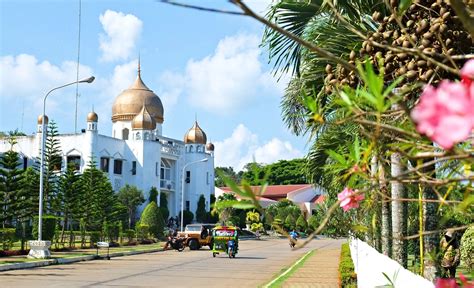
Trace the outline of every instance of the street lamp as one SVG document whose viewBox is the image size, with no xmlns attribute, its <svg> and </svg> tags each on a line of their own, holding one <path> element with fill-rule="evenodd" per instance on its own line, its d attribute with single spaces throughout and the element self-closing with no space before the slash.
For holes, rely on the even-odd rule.
<svg viewBox="0 0 474 288">
<path fill-rule="evenodd" d="M 205 158 L 203 159 L 185 164 L 182 170 L 182 177 L 181 196 L 181 213 L 180 230 L 181 232 L 185 231 L 183 229 L 183 225 L 184 203 L 184 192 L 185 174 L 185 169 L 189 166 L 196 163 L 203 162 L 207 162 L 209 158 Z"/>
<path fill-rule="evenodd" d="M 46 100 L 50 93 L 61 88 L 75 84 L 80 83 L 92 83 L 96 77 L 92 76 L 82 80 L 76 81 L 60 86 L 54 88 L 47 92 L 43 100 L 42 125 L 42 130 L 40 158 L 41 158 L 40 167 L 40 176 L 39 199 L 38 236 L 38 241 L 30 241 L 30 251 L 29 256 L 35 258 L 49 258 L 50 254 L 48 247 L 49 248 L 50 243 L 46 243 L 46 241 L 42 241 L 42 225 L 43 203 L 43 193 L 44 171 L 44 156 L 46 133 L 45 116 Z"/>
</svg>

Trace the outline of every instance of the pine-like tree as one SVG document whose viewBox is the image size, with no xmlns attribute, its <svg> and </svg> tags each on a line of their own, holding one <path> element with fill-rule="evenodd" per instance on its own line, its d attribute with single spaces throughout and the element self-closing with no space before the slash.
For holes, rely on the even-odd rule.
<svg viewBox="0 0 474 288">
<path fill-rule="evenodd" d="M 59 180 L 59 191 L 62 196 L 61 209 L 61 216 L 63 217 L 60 241 L 64 243 L 65 240 L 64 237 L 66 229 L 70 228 L 72 234 L 73 215 L 79 203 L 78 198 L 80 197 L 79 178 L 80 176 L 78 175 L 74 165 L 70 163 L 67 168 L 67 169 L 61 176 Z M 70 237 L 69 245 L 72 246 L 72 237 Z M 77 221 L 80 219 L 76 219 Z"/>
<path fill-rule="evenodd" d="M 302 232 L 306 231 L 308 225 L 303 215 L 300 215 L 297 220 L 296 222 L 296 226 L 297 230 Z"/>
<path fill-rule="evenodd" d="M 19 157 L 17 152 L 13 151 L 13 147 L 16 143 L 14 137 L 10 137 L 8 141 L 11 146 L 9 151 L 5 152 L 0 158 L 0 202 L 1 206 L 0 215 L 0 219 L 3 228 L 10 226 L 11 227 L 17 215 L 15 207 L 16 200 L 17 200 L 20 188 L 20 184 L 22 177 L 22 170 L 18 169 L 19 164 Z"/>
<path fill-rule="evenodd" d="M 45 204 L 44 209 L 46 213 L 58 215 L 60 213 L 61 197 L 58 187 L 59 181 L 59 173 L 61 170 L 62 161 L 60 143 L 58 130 L 55 122 L 52 120 L 48 126 L 46 143 L 45 144 L 45 151 L 44 158 L 45 162 L 44 173 L 44 177 L 43 195 Z"/>
<path fill-rule="evenodd" d="M 158 204 L 157 202 L 158 198 L 158 192 L 157 188 L 153 186 L 150 190 L 149 193 L 148 201 L 149 203 L 153 201 Z"/>
<path fill-rule="evenodd" d="M 23 172 L 23 176 L 20 183 L 21 188 L 15 202 L 15 208 L 17 215 L 17 236 L 21 242 L 21 250 L 24 250 L 26 241 L 31 237 L 31 232 L 32 224 L 30 220 L 36 215 L 38 215 L 39 195 L 39 173 L 31 167 L 29 167 Z"/>
<path fill-rule="evenodd" d="M 167 195 L 164 193 L 160 193 L 160 204 L 159 208 L 163 218 L 166 221 L 169 217 L 169 213 L 168 204 Z"/>
</svg>

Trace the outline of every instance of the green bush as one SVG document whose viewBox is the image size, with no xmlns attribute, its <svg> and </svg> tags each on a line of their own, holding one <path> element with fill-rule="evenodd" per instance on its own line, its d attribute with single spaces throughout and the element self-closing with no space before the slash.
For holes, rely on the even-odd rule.
<svg viewBox="0 0 474 288">
<path fill-rule="evenodd" d="M 313 215 L 309 218 L 308 223 L 308 229 L 309 227 L 312 231 L 316 231 L 317 227 L 318 229 L 319 224 L 318 217 L 315 215 Z"/>
<path fill-rule="evenodd" d="M 149 229 L 149 233 L 150 233 L 156 238 L 161 238 L 164 236 L 163 232 L 165 224 L 162 216 L 160 210 L 155 202 L 150 202 L 145 208 L 142 213 L 140 220 L 140 224 L 148 225 Z"/>
<path fill-rule="evenodd" d="M 92 246 L 96 243 L 100 241 L 100 239 L 101 233 L 98 231 L 91 231 L 90 233 L 89 231 L 90 239 L 90 246 Z"/>
<path fill-rule="evenodd" d="M 473 272 L 474 268 L 474 257 L 473 259 L 474 252 L 474 226 L 470 226 L 465 232 L 462 237 L 461 240 L 460 246 L 461 260 L 466 267 L 468 268 L 469 272 Z"/>
<path fill-rule="evenodd" d="M 263 229 L 263 223 L 252 223 L 251 226 L 250 230 L 253 232 L 262 231 Z"/>
<path fill-rule="evenodd" d="M 284 225 L 284 226 L 288 231 L 292 230 L 296 228 L 296 221 L 293 215 L 289 214 L 288 215 L 285 220 Z"/>
<path fill-rule="evenodd" d="M 49 215 L 44 215 L 42 218 L 42 240 L 53 241 L 55 235 L 57 218 L 55 216 Z M 33 236 L 36 240 L 38 237 L 38 216 L 35 216 L 33 222 Z"/>
<path fill-rule="evenodd" d="M 149 225 L 145 224 L 143 224 L 139 222 L 138 224 L 137 222 L 136 230 L 137 238 L 141 240 L 143 240 L 148 239 L 148 237 L 150 233 L 150 229 Z"/>
<path fill-rule="evenodd" d="M 2 244 L 2 249 L 5 250 L 10 250 L 12 247 L 16 237 L 15 238 L 15 233 L 16 229 L 14 228 L 0 228 L 0 241 Z"/>
<path fill-rule="evenodd" d="M 184 221 L 183 225 L 186 226 L 187 224 L 191 224 L 194 218 L 194 214 L 190 211 L 185 210 L 184 212 L 183 210 L 183 223 Z"/>
<path fill-rule="evenodd" d="M 297 220 L 296 223 L 296 229 L 301 232 L 305 232 L 307 228 L 308 225 L 303 215 L 300 215 Z"/>
<path fill-rule="evenodd" d="M 130 242 L 134 240 L 136 232 L 134 231 L 136 230 L 131 229 L 127 229 L 126 231 L 125 229 L 124 236 L 127 237 L 128 242 Z"/>
<path fill-rule="evenodd" d="M 351 257 L 349 245 L 350 244 L 346 243 L 341 245 L 341 256 L 340 258 L 339 269 L 340 287 L 357 287 L 357 276 L 354 270 L 354 265 Z"/>
</svg>

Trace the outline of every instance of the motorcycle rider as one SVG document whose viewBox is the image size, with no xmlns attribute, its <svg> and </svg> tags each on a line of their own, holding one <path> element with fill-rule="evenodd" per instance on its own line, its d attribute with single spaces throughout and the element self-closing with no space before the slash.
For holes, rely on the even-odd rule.
<svg viewBox="0 0 474 288">
<path fill-rule="evenodd" d="M 293 247 L 294 247 L 297 241 L 298 234 L 294 229 L 289 233 L 290 239 L 290 246 Z"/>
</svg>

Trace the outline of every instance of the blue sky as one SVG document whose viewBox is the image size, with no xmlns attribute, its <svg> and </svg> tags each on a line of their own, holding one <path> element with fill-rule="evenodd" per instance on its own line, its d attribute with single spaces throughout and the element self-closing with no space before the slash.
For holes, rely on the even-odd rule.
<svg viewBox="0 0 474 288">
<path fill-rule="evenodd" d="M 80 71 L 80 77 L 96 76 L 95 83 L 79 85 L 78 128 L 84 128 L 86 115 L 92 108 L 99 114 L 99 134 L 111 135 L 111 106 L 116 96 L 133 82 L 136 76 L 138 54 L 141 59 L 142 79 L 162 100 L 165 110 L 163 132 L 165 136 L 181 139 L 193 123 L 195 116 L 208 137 L 216 145 L 216 166 L 232 166 L 238 170 L 253 158 L 258 162 L 266 163 L 303 156 L 307 148 L 305 139 L 291 135 L 281 120 L 279 103 L 285 86 L 285 79 L 278 83 L 272 76 L 265 51 L 259 48 L 264 26 L 247 17 L 218 14 L 185 9 L 148 0 L 136 1 L 106 1 L 82 0 Z M 1 0 L 0 5 L 0 131 L 19 129 L 29 134 L 35 131 L 37 115 L 41 114 L 42 98 L 49 89 L 75 80 L 78 39 L 78 21 L 79 1 L 25 1 Z M 57 123 L 61 133 L 74 132 L 75 85 L 54 92 L 48 98 L 46 114 Z M 233 5 L 224 0 L 186 2 L 237 11 Z M 246 1 L 257 11 L 263 11 L 271 0 Z"/>
</svg>

